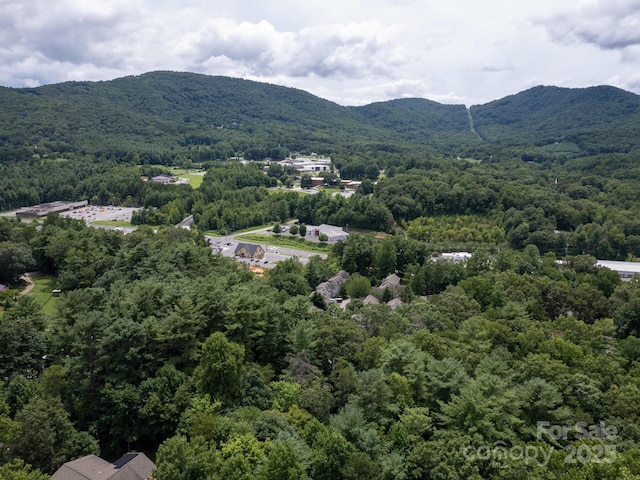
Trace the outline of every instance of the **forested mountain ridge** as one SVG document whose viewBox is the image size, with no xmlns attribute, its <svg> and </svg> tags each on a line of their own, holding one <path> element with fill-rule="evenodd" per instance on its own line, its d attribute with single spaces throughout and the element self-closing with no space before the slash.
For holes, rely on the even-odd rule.
<svg viewBox="0 0 640 480">
<path fill-rule="evenodd" d="M 475 129 L 486 142 L 522 146 L 542 146 L 565 142 L 575 143 L 578 152 L 585 154 L 627 152 L 638 147 L 637 131 L 640 124 L 640 96 L 611 86 L 603 86 L 575 89 L 544 86 L 538 86 L 511 96 L 482 105 L 471 107 Z"/>
<path fill-rule="evenodd" d="M 323 153 L 372 149 L 435 152 L 448 156 L 475 150 L 484 144 L 470 128 L 467 110 L 463 105 L 445 105 L 423 99 L 399 99 L 357 107 L 344 107 L 301 90 L 240 79 L 188 73 L 154 72 L 99 82 L 69 82 L 33 88 L 0 88 L 0 161 L 18 161 L 34 154 L 89 154 L 119 158 L 137 154 L 151 163 L 170 163 L 182 155 L 197 161 L 216 160 L 239 154 L 249 158 L 279 157 L 291 151 L 314 150 Z M 603 86 L 581 89 L 538 87 L 485 104 L 471 107 L 476 132 L 483 138 L 485 146 L 535 148 L 564 143 L 574 155 L 610 152 L 628 152 L 638 146 L 636 132 L 640 126 L 640 96 L 616 88 Z"/>
</svg>

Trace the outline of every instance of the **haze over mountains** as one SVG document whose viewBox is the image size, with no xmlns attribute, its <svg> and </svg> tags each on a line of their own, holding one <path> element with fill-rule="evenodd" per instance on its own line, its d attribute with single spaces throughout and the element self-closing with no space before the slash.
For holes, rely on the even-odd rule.
<svg viewBox="0 0 640 480">
<path fill-rule="evenodd" d="M 467 108 L 463 105 L 446 105 L 424 99 L 400 99 L 356 107 L 344 107 L 296 89 L 228 77 L 215 77 L 191 73 L 153 72 L 104 82 L 70 82 L 33 88 L 0 88 L 0 161 L 18 160 L 21 155 L 38 152 L 106 154 L 110 151 L 149 152 L 182 152 L 211 149 L 211 160 L 231 149 L 245 151 L 250 148 L 312 149 L 326 153 L 356 145 L 370 145 L 376 148 L 391 149 L 421 148 L 447 155 L 493 146 L 535 149 L 545 153 L 578 156 L 607 152 L 630 152 L 640 144 L 640 96 L 614 87 L 603 86 L 578 89 L 539 86 L 486 104 Z"/>
</svg>

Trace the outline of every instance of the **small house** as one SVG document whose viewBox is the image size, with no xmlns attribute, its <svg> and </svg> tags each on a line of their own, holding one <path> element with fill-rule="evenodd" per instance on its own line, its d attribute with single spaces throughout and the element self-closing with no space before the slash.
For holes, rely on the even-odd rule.
<svg viewBox="0 0 640 480">
<path fill-rule="evenodd" d="M 378 298 L 371 294 L 370 294 L 366 297 L 364 298 L 363 303 L 365 305 L 376 305 L 380 303 L 378 299 Z"/>
<path fill-rule="evenodd" d="M 147 457 L 142 453 L 127 453 L 113 463 L 107 461 L 95 455 L 90 455 L 65 463 L 51 476 L 51 480 L 146 480 L 152 478 L 152 474 L 155 469 L 155 464 Z"/>
<path fill-rule="evenodd" d="M 315 292 L 321 295 L 326 305 L 330 304 L 331 299 L 335 297 L 340 291 L 343 284 L 350 278 L 350 274 L 344 270 L 342 270 L 326 281 L 319 284 L 316 288 Z M 313 296 L 313 292 L 310 296 Z"/>
<path fill-rule="evenodd" d="M 264 249 L 260 245 L 245 243 L 239 243 L 234 251 L 234 255 L 241 258 L 254 258 L 261 259 L 264 257 L 265 253 Z"/>
<path fill-rule="evenodd" d="M 401 280 L 399 276 L 394 273 L 388 276 L 384 279 L 383 280 L 380 286 L 381 290 L 382 289 L 388 288 L 395 289 L 399 286 Z"/>
<path fill-rule="evenodd" d="M 404 305 L 404 302 L 399 298 L 395 298 L 387 302 L 387 305 L 393 310 L 394 310 L 400 306 Z"/>
</svg>

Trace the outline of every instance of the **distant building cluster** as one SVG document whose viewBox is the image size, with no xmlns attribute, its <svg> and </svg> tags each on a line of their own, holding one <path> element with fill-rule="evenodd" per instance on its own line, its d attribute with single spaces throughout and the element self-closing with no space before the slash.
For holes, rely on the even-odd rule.
<svg viewBox="0 0 640 480">
<path fill-rule="evenodd" d="M 170 176 L 164 175 L 159 175 L 150 178 L 150 182 L 151 181 L 155 183 L 168 184 L 189 184 L 189 179 Z"/>
<path fill-rule="evenodd" d="M 455 263 L 465 262 L 471 258 L 472 254 L 468 252 L 452 252 L 448 253 L 443 253 L 435 259 L 443 259 L 451 261 Z"/>
<path fill-rule="evenodd" d="M 309 157 L 304 157 L 288 158 L 278 163 L 283 166 L 293 166 L 298 172 L 302 173 L 331 172 L 332 164 L 331 158 L 325 157 L 312 153 Z"/>
<path fill-rule="evenodd" d="M 46 203 L 22 208 L 16 212 L 16 217 L 27 218 L 38 218 L 45 217 L 52 212 L 60 213 L 82 208 L 87 206 L 89 202 L 85 201 L 75 202 L 55 201 L 57 202 Z"/>
</svg>

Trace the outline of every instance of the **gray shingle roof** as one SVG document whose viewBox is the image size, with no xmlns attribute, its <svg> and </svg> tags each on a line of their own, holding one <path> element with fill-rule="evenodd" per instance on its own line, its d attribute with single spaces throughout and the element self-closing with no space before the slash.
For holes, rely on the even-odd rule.
<svg viewBox="0 0 640 480">
<path fill-rule="evenodd" d="M 155 467 L 152 461 L 142 453 L 128 453 L 113 463 L 108 462 L 95 455 L 90 455 L 68 462 L 63 465 L 51 476 L 51 480 L 145 480 L 150 477 Z"/>
<path fill-rule="evenodd" d="M 254 256 L 260 246 L 256 244 L 244 243 L 238 243 L 238 244 L 233 254 L 237 254 L 243 247 L 248 251 L 251 256 Z"/>
</svg>

